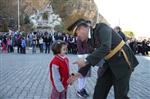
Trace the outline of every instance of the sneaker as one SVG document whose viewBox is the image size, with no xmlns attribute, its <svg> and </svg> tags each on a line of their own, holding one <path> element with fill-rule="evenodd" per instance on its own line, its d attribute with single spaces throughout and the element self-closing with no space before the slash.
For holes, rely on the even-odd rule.
<svg viewBox="0 0 150 99">
<path fill-rule="evenodd" d="M 88 97 L 89 95 L 86 90 L 87 89 L 82 89 L 85 95 Z"/>
<path fill-rule="evenodd" d="M 77 91 L 77 95 L 81 98 L 86 98 L 87 97 L 83 90 L 79 91 Z"/>
</svg>

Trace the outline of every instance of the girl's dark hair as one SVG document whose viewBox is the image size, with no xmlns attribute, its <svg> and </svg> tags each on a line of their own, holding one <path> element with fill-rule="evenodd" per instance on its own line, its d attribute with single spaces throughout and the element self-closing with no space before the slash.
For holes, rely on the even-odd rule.
<svg viewBox="0 0 150 99">
<path fill-rule="evenodd" d="M 61 40 L 58 40 L 53 43 L 51 48 L 54 55 L 59 54 L 61 53 L 61 49 L 63 45 L 69 45 L 67 43 Z"/>
</svg>

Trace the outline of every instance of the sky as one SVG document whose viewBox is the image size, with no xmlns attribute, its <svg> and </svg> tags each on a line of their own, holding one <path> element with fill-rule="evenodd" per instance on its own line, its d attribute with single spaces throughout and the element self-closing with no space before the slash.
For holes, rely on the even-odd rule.
<svg viewBox="0 0 150 99">
<path fill-rule="evenodd" d="M 150 8 L 149 3 L 150 5 L 150 0 L 94 0 L 98 7 L 99 13 L 105 17 L 103 18 L 107 18 L 106 19 L 111 25 L 111 27 L 119 26 L 121 27 L 123 31 L 130 31 L 134 32 L 135 35 L 139 37 L 139 36 L 143 36 L 150 37 Z"/>
</svg>

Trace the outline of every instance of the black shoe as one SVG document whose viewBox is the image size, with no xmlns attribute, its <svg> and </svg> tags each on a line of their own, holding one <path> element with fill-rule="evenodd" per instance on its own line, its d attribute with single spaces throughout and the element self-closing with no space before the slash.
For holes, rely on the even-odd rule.
<svg viewBox="0 0 150 99">
<path fill-rule="evenodd" d="M 88 97 L 89 95 L 86 90 L 87 89 L 82 89 L 85 95 Z"/>
<path fill-rule="evenodd" d="M 127 95 L 125 98 L 126 99 L 130 99 Z"/>
<path fill-rule="evenodd" d="M 87 96 L 82 89 L 81 91 L 77 91 L 77 95 L 81 98 L 87 98 Z"/>
</svg>

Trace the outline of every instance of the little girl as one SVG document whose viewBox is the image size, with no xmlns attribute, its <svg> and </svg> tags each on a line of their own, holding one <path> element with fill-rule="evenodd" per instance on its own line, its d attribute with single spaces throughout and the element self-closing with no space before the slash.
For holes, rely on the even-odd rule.
<svg viewBox="0 0 150 99">
<path fill-rule="evenodd" d="M 68 87 L 67 81 L 69 77 L 69 61 L 65 54 L 66 54 L 67 50 L 67 43 L 66 43 L 63 41 L 59 41 L 61 40 L 54 42 L 52 46 L 52 51 L 54 55 L 54 56 L 50 63 L 50 78 L 52 85 L 52 89 L 51 98 L 49 99 L 67 99 L 67 85 Z"/>
<path fill-rule="evenodd" d="M 6 44 L 2 41 L 1 45 L 2 47 L 2 52 L 6 53 L 7 51 Z"/>
</svg>

